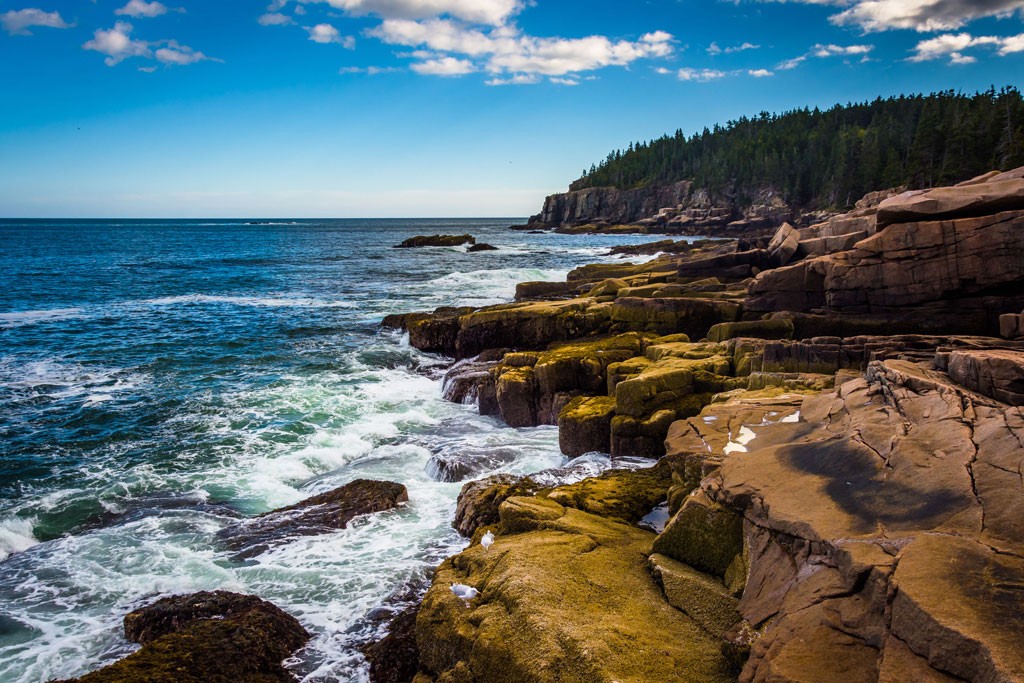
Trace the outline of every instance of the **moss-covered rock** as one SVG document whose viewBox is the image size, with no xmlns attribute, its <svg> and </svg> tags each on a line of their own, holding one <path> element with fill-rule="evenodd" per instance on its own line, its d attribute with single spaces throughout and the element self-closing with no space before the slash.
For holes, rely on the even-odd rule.
<svg viewBox="0 0 1024 683">
<path fill-rule="evenodd" d="M 508 498 L 516 496 L 529 496 L 541 490 L 541 486 L 528 477 L 520 477 L 508 474 L 498 474 L 480 480 L 469 482 L 462 487 L 458 500 L 453 526 L 460 534 L 468 538 L 473 536 L 478 530 L 487 527 L 496 527 L 499 522 L 499 507 Z"/>
<path fill-rule="evenodd" d="M 654 551 L 713 575 L 723 577 L 737 556 L 743 553 L 743 518 L 733 510 L 711 502 L 703 492 L 698 490 L 686 502 L 654 542 Z"/>
<path fill-rule="evenodd" d="M 589 452 L 611 453 L 611 422 L 615 414 L 615 397 L 599 396 L 601 397 L 579 397 L 570 402 L 561 412 L 558 420 L 560 448 L 563 454 L 574 458 Z"/>
<path fill-rule="evenodd" d="M 739 320 L 741 305 L 731 301 L 718 301 L 690 298 L 644 298 L 620 297 L 611 306 L 611 321 L 615 329 L 624 330 L 647 331 L 663 334 L 684 333 L 692 339 L 703 339 L 711 327 L 719 323 Z"/>
<path fill-rule="evenodd" d="M 589 296 L 593 297 L 616 296 L 619 291 L 628 287 L 629 283 L 622 279 L 618 278 L 611 278 L 602 281 L 590 289 Z"/>
<path fill-rule="evenodd" d="M 422 680 L 475 683 L 567 683 L 673 681 L 700 683 L 732 680 L 716 639 L 665 600 L 645 566 L 653 534 L 635 526 L 565 507 L 549 499 L 511 498 L 501 507 L 503 533 L 488 551 L 476 545 L 440 565 L 416 622 Z M 478 588 L 480 595 L 467 603 L 454 595 L 449 587 L 455 582 Z"/>
<path fill-rule="evenodd" d="M 720 342 L 739 337 L 751 337 L 763 339 L 793 339 L 795 332 L 794 322 L 790 319 L 782 318 L 774 319 L 720 323 L 714 326 L 708 331 L 707 340 L 714 342 Z"/>
<path fill-rule="evenodd" d="M 611 313 L 607 305 L 601 305 L 591 298 L 579 298 L 570 300 L 512 304 L 490 307 L 462 316 L 459 320 L 459 328 L 456 341 L 456 355 L 461 358 L 472 357 L 485 350 L 496 348 L 511 348 L 523 350 L 544 349 L 553 342 L 569 340 L 606 330 L 610 322 Z"/>
<path fill-rule="evenodd" d="M 294 677 L 282 666 L 282 662 L 309 640 L 310 636 L 296 620 L 273 605 L 257 598 L 218 591 L 166 598 L 125 617 L 126 634 L 144 645 L 141 650 L 109 666 L 76 679 L 73 683 L 236 683 L 240 681 L 255 683 L 282 683 L 294 681 Z"/>
<path fill-rule="evenodd" d="M 669 603 L 689 616 L 712 635 L 720 638 L 731 628 L 741 620 L 738 608 L 739 601 L 731 595 L 728 589 L 721 581 L 670 558 L 656 553 L 650 557 L 649 566 L 652 574 L 662 588 Z"/>
<path fill-rule="evenodd" d="M 633 470 L 611 470 L 597 477 L 585 479 L 577 483 L 558 487 L 543 495 L 560 504 L 604 517 L 620 519 L 627 522 L 638 522 L 655 507 L 664 501 L 672 481 L 672 466 L 668 459 L 663 459 L 652 468 Z"/>
</svg>

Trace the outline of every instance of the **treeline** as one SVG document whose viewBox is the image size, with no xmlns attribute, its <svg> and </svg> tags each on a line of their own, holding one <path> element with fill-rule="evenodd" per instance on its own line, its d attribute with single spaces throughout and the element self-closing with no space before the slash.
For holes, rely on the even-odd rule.
<svg viewBox="0 0 1024 683">
<path fill-rule="evenodd" d="M 763 112 L 754 118 L 744 117 L 688 137 L 682 131 L 648 142 L 639 142 L 612 153 L 571 185 L 572 190 L 608 186 L 626 189 L 693 179 L 696 185 L 717 194 L 728 193 L 740 202 L 766 187 L 781 193 L 790 204 L 807 208 L 846 207 L 870 191 L 902 185 L 923 188 L 958 182 L 994 169 L 1006 170 L 1024 165 L 1024 99 L 1015 87 L 968 95 L 948 91 L 923 96 L 900 96 L 866 103 L 838 105 L 826 110 L 803 108 L 777 115 Z"/>
</svg>

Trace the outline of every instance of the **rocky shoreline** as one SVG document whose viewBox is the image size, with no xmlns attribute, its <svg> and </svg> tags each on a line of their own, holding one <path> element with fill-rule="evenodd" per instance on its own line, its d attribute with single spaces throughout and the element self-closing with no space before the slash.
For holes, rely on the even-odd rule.
<svg viewBox="0 0 1024 683">
<path fill-rule="evenodd" d="M 932 191 L 870 194 L 853 212 L 801 228 L 783 224 L 772 237 L 703 244 L 638 265 L 599 265 L 576 269 L 563 285 L 524 283 L 514 304 L 476 310 L 448 309 L 387 320 L 407 331 L 414 346 L 460 359 L 446 377 L 446 395 L 515 426 L 558 424 L 563 453 L 661 458 L 653 470 L 615 471 L 568 486 L 547 487 L 528 478 L 492 477 L 464 486 L 456 526 L 473 544 L 440 567 L 416 617 L 417 683 L 464 681 L 955 681 L 1024 680 L 1024 661 L 1014 635 L 1024 631 L 1024 413 L 1024 347 L 1020 323 L 1024 299 L 1024 169 Z M 660 507 L 669 520 L 662 530 L 637 524 Z M 478 591 L 470 601 L 453 594 L 453 583 Z M 479 543 L 486 530 L 496 535 L 490 548 Z"/>
<path fill-rule="evenodd" d="M 383 325 L 406 331 L 413 347 L 455 359 L 444 380 L 445 397 L 516 427 L 557 424 L 564 455 L 610 454 L 613 469 L 588 478 L 584 456 L 575 471 L 478 478 L 494 467 L 468 459 L 435 475 L 464 483 L 453 525 L 471 545 L 439 566 L 421 603 L 394 618 L 389 636 L 365 649 L 374 682 L 468 683 L 611 681 L 1024 681 L 1024 589 L 1024 168 L 933 191 L 873 193 L 848 214 L 790 225 L 780 213 L 734 241 L 663 242 L 647 264 L 595 264 L 573 270 L 564 283 L 522 283 L 512 304 L 390 316 Z M 281 662 L 306 641 L 296 621 L 255 597 L 201 594 L 159 602 L 126 620 L 126 632 L 142 650 L 81 680 L 289 680 Z M 222 541 L 241 556 L 288 536 L 342 529 L 356 515 L 381 513 L 408 499 L 401 484 L 361 481 L 226 530 Z M 242 642 L 260 652 L 231 678 L 225 671 Z M 555 201 L 548 218 L 571 210 Z M 194 630 L 219 630 L 216 640 Z"/>
</svg>

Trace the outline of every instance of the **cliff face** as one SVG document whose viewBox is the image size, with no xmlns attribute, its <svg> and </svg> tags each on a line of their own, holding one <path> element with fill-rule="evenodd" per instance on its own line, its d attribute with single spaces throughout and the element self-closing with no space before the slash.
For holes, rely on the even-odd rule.
<svg viewBox="0 0 1024 683">
<path fill-rule="evenodd" d="M 528 227 L 569 230 L 581 226 L 635 226 L 646 231 L 673 234 L 737 234 L 774 228 L 793 218 L 794 212 L 770 188 L 759 191 L 754 202 L 743 206 L 727 198 L 712 197 L 705 189 L 695 187 L 690 180 L 669 185 L 653 186 L 627 190 L 611 187 L 591 188 L 552 195 L 546 198 L 542 212 L 530 218 Z"/>
<path fill-rule="evenodd" d="M 530 221 L 551 226 L 574 225 L 589 223 L 630 224 L 656 215 L 661 208 L 686 204 L 698 208 L 710 208 L 711 201 L 704 191 L 693 192 L 692 182 L 684 181 L 673 185 L 624 190 L 611 187 L 593 188 L 552 195 L 546 198 L 542 212 Z"/>
</svg>

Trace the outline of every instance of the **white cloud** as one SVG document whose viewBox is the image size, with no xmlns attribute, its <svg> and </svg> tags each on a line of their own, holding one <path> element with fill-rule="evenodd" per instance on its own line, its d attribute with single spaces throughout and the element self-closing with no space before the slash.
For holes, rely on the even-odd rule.
<svg viewBox="0 0 1024 683">
<path fill-rule="evenodd" d="M 746 72 L 751 76 L 756 78 L 760 78 L 771 77 L 775 75 L 774 72 L 767 69 L 753 69 Z"/>
<path fill-rule="evenodd" d="M 309 40 L 322 44 L 339 44 L 348 49 L 355 49 L 355 39 L 351 36 L 341 36 L 337 28 L 329 24 L 324 23 L 309 27 L 305 27 L 309 35 Z"/>
<path fill-rule="evenodd" d="M 862 62 L 866 61 L 866 56 L 874 50 L 874 45 L 857 45 L 841 46 L 833 44 L 815 44 L 806 54 L 781 62 L 776 66 L 776 70 L 792 70 L 799 66 L 812 57 L 817 58 L 826 58 L 838 56 L 863 56 Z"/>
<path fill-rule="evenodd" d="M 412 64 L 410 68 L 417 73 L 425 75 L 448 76 L 459 76 L 471 73 L 476 70 L 474 64 L 470 61 L 446 56 L 432 59 Z"/>
<path fill-rule="evenodd" d="M 551 83 L 560 85 L 571 86 L 578 86 L 580 83 L 580 81 L 574 78 L 565 78 L 553 77 L 549 79 Z"/>
<path fill-rule="evenodd" d="M 115 15 L 123 15 L 138 18 L 152 18 L 166 14 L 168 10 L 166 6 L 155 0 L 151 2 L 144 0 L 131 0 L 123 7 L 115 10 Z"/>
<path fill-rule="evenodd" d="M 722 71 L 711 69 L 703 69 L 683 68 L 677 71 L 678 78 L 684 81 L 707 82 L 720 79 L 726 77 L 728 74 Z"/>
<path fill-rule="evenodd" d="M 974 20 L 989 17 L 1007 17 L 1017 12 L 1024 14 L 1024 0 L 773 0 L 777 2 L 796 1 L 806 4 L 829 5 L 846 8 L 829 18 L 832 23 L 840 26 L 855 25 L 867 32 L 904 29 L 926 32 L 948 31 L 960 28 Z"/>
<path fill-rule="evenodd" d="M 133 26 L 129 23 L 118 20 L 113 28 L 105 30 L 101 29 L 95 31 L 93 39 L 82 45 L 83 49 L 98 52 L 106 56 L 105 63 L 109 66 L 115 66 L 128 58 L 137 57 L 156 60 L 165 65 L 187 65 L 202 61 L 221 61 L 209 57 L 201 52 L 172 40 L 166 40 L 151 42 L 132 39 Z M 139 70 L 150 72 L 152 67 L 145 67 Z"/>
<path fill-rule="evenodd" d="M 559 76 L 613 66 L 626 66 L 638 59 L 669 56 L 674 50 L 672 35 L 662 31 L 645 34 L 637 41 L 613 41 L 603 36 L 591 36 L 583 38 L 540 38 L 522 34 L 516 27 L 507 26 L 485 31 L 456 22 L 442 19 L 419 21 L 390 18 L 369 33 L 387 43 L 412 47 L 422 47 L 438 52 L 448 52 L 479 59 L 481 68 L 495 74 L 527 74 Z"/>
<path fill-rule="evenodd" d="M 267 26 L 280 26 L 293 24 L 294 20 L 290 17 L 281 13 L 275 12 L 267 12 L 259 17 L 258 22 L 260 25 Z"/>
<path fill-rule="evenodd" d="M 977 61 L 976 57 L 963 54 L 965 50 L 981 47 L 993 47 L 1000 56 L 1024 51 L 1024 34 L 1006 37 L 988 36 L 973 36 L 967 33 L 945 34 L 918 43 L 914 49 L 914 53 L 908 60 L 912 62 L 923 62 L 946 58 L 948 57 L 951 64 L 965 65 L 973 63 Z"/>
<path fill-rule="evenodd" d="M 521 10 L 524 4 L 521 0 L 296 0 L 305 3 L 325 2 L 336 9 L 359 15 L 372 14 L 387 19 L 391 18 L 404 19 L 423 19 L 446 16 L 474 23 L 496 26 L 504 24 L 508 19 Z"/>
<path fill-rule="evenodd" d="M 130 35 L 133 29 L 132 24 L 118 21 L 113 28 L 106 30 L 101 29 L 94 31 L 94 38 L 83 45 L 83 49 L 96 51 L 106 56 L 105 63 L 109 66 L 115 66 L 125 59 L 132 57 L 152 57 L 152 52 L 148 43 L 132 39 Z"/>
<path fill-rule="evenodd" d="M 32 35 L 29 29 L 35 27 L 42 27 L 63 29 L 70 28 L 70 24 L 66 23 L 58 12 L 46 12 L 39 9 L 29 8 L 15 11 L 8 11 L 0 16 L 0 23 L 8 34 L 25 36 Z"/>
</svg>

